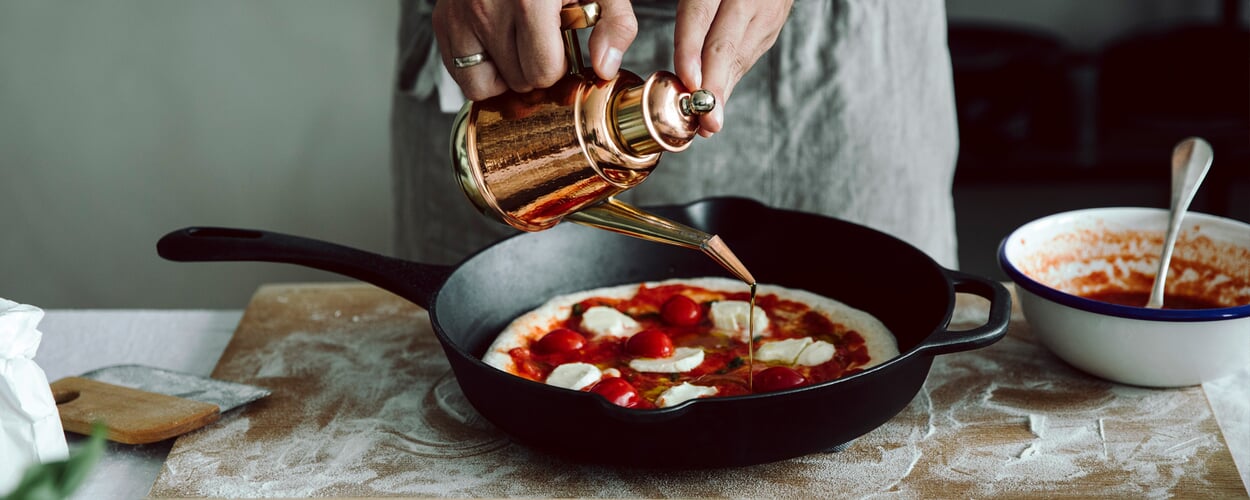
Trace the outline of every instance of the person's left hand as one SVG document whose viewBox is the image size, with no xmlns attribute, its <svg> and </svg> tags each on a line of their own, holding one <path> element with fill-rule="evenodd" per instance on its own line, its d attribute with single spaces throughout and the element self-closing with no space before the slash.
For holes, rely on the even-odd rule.
<svg viewBox="0 0 1250 500">
<path fill-rule="evenodd" d="M 707 137 L 723 128 L 723 110 L 734 87 L 743 76 L 775 42 L 790 12 L 794 0 L 681 0 L 678 5 L 675 33 L 674 67 L 678 76 L 688 88 L 709 90 L 717 97 L 717 106 L 713 112 L 703 116 L 700 122 L 701 134 Z"/>
</svg>

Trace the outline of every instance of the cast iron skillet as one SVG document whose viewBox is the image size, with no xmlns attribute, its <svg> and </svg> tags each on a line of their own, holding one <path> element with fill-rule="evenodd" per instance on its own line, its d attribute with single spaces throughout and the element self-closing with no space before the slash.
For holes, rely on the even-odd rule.
<svg viewBox="0 0 1250 500">
<path fill-rule="evenodd" d="M 513 376 L 482 363 L 479 358 L 505 324 L 553 296 L 605 286 L 682 277 L 729 275 L 701 253 L 570 224 L 561 224 L 547 231 L 517 235 L 488 247 L 454 267 L 430 265 L 391 258 L 324 242 L 262 231 L 216 228 L 187 228 L 167 234 L 158 244 L 159 255 L 175 261 L 265 261 L 291 263 L 338 273 L 375 284 L 428 309 L 433 327 L 465 396 L 480 414 L 519 442 L 578 461 L 642 466 L 696 468 L 746 465 L 779 460 L 835 448 L 881 425 L 902 410 L 920 390 L 935 355 L 989 346 L 1006 334 L 1011 308 L 1009 292 L 999 283 L 940 267 L 926 255 L 898 239 L 855 224 L 812 214 L 775 209 L 742 198 L 720 198 L 650 210 L 721 236 L 761 282 L 809 290 L 869 312 L 886 324 L 898 340 L 901 356 L 869 370 L 831 382 L 772 393 L 695 400 L 666 409 L 640 410 L 621 408 L 592 393 L 565 390 Z M 991 301 L 988 324 L 964 332 L 947 330 L 957 292 L 978 295 Z"/>
</svg>

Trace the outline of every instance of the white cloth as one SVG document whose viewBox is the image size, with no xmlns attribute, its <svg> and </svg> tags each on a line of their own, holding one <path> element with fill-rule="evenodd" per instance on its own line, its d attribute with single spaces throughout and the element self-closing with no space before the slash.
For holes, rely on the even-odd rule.
<svg viewBox="0 0 1250 500">
<path fill-rule="evenodd" d="M 66 459 L 68 451 L 57 408 L 44 372 L 33 360 L 43 335 L 36 327 L 45 314 L 41 309 L 0 298 L 0 495 L 11 491 L 28 466 L 37 462 L 46 462 Z"/>
<path fill-rule="evenodd" d="M 709 140 L 698 139 L 686 152 L 664 155 L 655 172 L 642 184 L 619 197 L 638 205 L 682 203 L 717 195 L 747 196 L 770 205 L 837 217 L 892 234 L 926 252 L 945 267 L 957 267 L 952 185 L 957 149 L 957 128 L 943 0 L 798 0 L 775 45 L 743 78 L 726 104 L 725 128 Z M 403 2 L 398 76 L 392 116 L 393 175 L 397 216 L 397 252 L 406 258 L 447 264 L 515 231 L 478 213 L 461 192 L 450 165 L 448 141 L 453 115 L 440 112 L 438 102 L 440 61 L 434 48 L 428 1 L 410 0 Z M 641 74 L 672 67 L 674 1 L 635 1 L 640 33 L 623 58 L 622 68 Z"/>
</svg>

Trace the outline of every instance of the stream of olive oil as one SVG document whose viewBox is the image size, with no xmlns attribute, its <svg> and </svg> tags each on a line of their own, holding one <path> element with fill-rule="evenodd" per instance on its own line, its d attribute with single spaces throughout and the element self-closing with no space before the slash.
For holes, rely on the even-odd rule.
<svg viewBox="0 0 1250 500">
<path fill-rule="evenodd" d="M 747 382 L 749 392 L 753 393 L 753 365 L 754 323 L 754 312 L 756 305 L 756 294 L 757 284 L 754 282 L 750 282 L 750 304 L 748 320 L 747 343 L 748 343 Z"/>
<path fill-rule="evenodd" d="M 750 302 L 747 337 L 746 341 L 748 345 L 747 376 L 748 391 L 753 392 L 754 330 L 754 314 L 757 282 L 751 273 L 717 235 L 712 235 L 700 247 L 703 252 L 744 282 L 750 286 Z"/>
</svg>

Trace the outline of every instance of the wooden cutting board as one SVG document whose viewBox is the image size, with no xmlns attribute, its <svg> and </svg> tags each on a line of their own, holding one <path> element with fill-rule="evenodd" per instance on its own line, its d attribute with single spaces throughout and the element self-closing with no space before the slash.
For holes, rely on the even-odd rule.
<svg viewBox="0 0 1250 500">
<path fill-rule="evenodd" d="M 153 497 L 333 496 L 610 497 L 859 497 L 881 493 L 906 497 L 1003 497 L 1030 496 L 1235 498 L 1247 495 L 1201 387 L 1157 391 L 1113 384 L 1076 372 L 1036 344 L 1018 311 L 1007 337 L 990 348 L 937 357 L 924 388 L 900 415 L 836 453 L 822 453 L 754 467 L 701 471 L 637 470 L 575 464 L 514 444 L 475 413 L 460 393 L 423 310 L 389 293 L 363 284 L 266 285 L 256 292 L 212 377 L 268 387 L 273 395 L 177 441 L 150 493 Z M 959 316 L 975 318 L 985 308 L 982 300 L 961 303 Z"/>
</svg>

